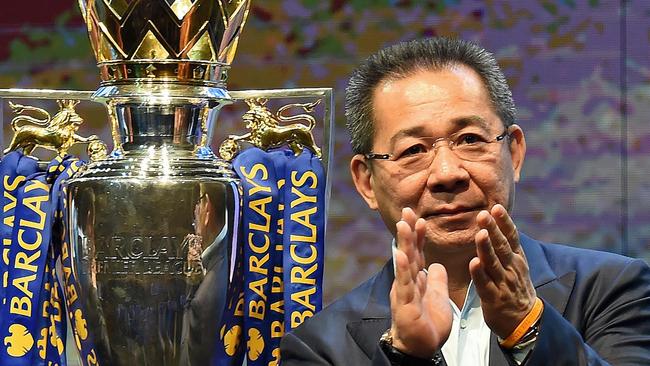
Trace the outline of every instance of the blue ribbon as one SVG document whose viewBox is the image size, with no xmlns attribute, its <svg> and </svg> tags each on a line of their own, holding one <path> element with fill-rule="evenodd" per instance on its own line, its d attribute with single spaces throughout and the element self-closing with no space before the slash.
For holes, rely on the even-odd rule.
<svg viewBox="0 0 650 366">
<path fill-rule="evenodd" d="M 38 171 L 38 164 L 35 159 L 24 157 L 19 152 L 11 152 L 4 157 L 0 163 L 1 188 L 0 200 L 2 208 L 2 221 L 0 225 L 1 248 L 0 253 L 0 299 L 2 299 L 0 306 L 4 306 L 6 301 L 5 293 L 8 286 L 8 278 L 9 256 L 11 245 L 11 240 L 14 222 L 17 191 L 21 183 L 23 183 L 27 176 L 34 174 Z"/>
<path fill-rule="evenodd" d="M 57 217 L 61 218 L 59 227 L 60 231 L 56 247 L 60 249 L 60 257 L 62 265 L 65 303 L 69 320 L 72 327 L 72 332 L 76 347 L 80 354 L 82 365 L 86 366 L 93 365 L 100 365 L 91 334 L 88 330 L 85 314 L 85 310 L 82 306 L 80 298 L 83 294 L 77 280 L 72 263 L 72 250 L 69 231 L 67 230 L 69 217 L 67 207 L 67 186 L 60 184 L 55 184 L 53 191 L 59 194 L 56 208 L 57 212 Z M 83 166 L 83 162 L 79 161 L 75 161 L 67 167 L 63 174 L 63 178 L 67 179 L 73 175 Z M 56 181 L 63 183 L 65 179 L 61 179 Z"/>
<path fill-rule="evenodd" d="M 245 355 L 243 351 L 242 337 L 244 322 L 244 294 L 243 290 L 244 278 L 243 246 L 237 244 L 235 261 L 233 263 L 233 271 L 227 293 L 226 305 L 224 311 L 220 328 L 219 341 L 217 345 L 214 359 L 211 364 L 214 366 L 241 366 Z"/>
<path fill-rule="evenodd" d="M 325 200 L 325 190 L 326 184 L 324 170 L 320 160 L 313 155 L 310 150 L 305 150 L 302 154 L 288 161 L 285 194 L 284 229 L 284 275 L 285 327 L 287 332 L 293 329 L 322 309 L 322 287 L 324 256 L 324 236 L 326 219 Z"/>
<path fill-rule="evenodd" d="M 284 285 L 283 274 L 284 270 L 283 263 L 283 252 L 285 248 L 283 237 L 284 232 L 285 218 L 284 214 L 286 205 L 285 201 L 287 182 L 286 175 L 288 162 L 295 157 L 291 150 L 282 149 L 267 153 L 274 163 L 276 171 L 278 195 L 278 211 L 274 245 L 270 250 L 270 254 L 272 266 L 272 270 L 270 276 L 270 291 L 268 305 L 268 327 L 266 355 L 265 354 L 266 365 L 278 365 L 280 360 L 280 344 L 281 338 L 284 334 L 285 325 L 284 318 Z"/>
<path fill-rule="evenodd" d="M 231 262 L 230 282 L 227 291 L 226 303 L 219 330 L 219 337 L 216 346 L 216 352 L 210 365 L 217 366 L 242 366 L 244 355 L 241 342 L 243 328 L 244 300 L 243 283 L 244 285 L 243 250 L 243 246 L 237 244 L 241 235 L 240 220 L 241 192 L 236 188 L 237 195 L 235 199 L 236 210 L 235 211 L 234 235 L 232 236 L 231 251 L 232 255 Z"/>
<path fill-rule="evenodd" d="M 242 177 L 241 183 L 244 197 L 242 225 L 244 232 L 243 238 L 244 254 L 244 336 L 247 340 L 247 364 L 252 366 L 267 365 L 270 354 L 267 350 L 269 346 L 270 324 L 269 314 L 270 306 L 269 302 L 271 283 L 271 275 L 274 266 L 272 254 L 276 245 L 281 243 L 281 237 L 277 236 L 278 224 L 278 210 L 280 203 L 280 198 L 277 187 L 278 177 L 277 173 L 281 168 L 281 163 L 276 165 L 276 161 L 268 154 L 258 149 L 249 149 L 246 154 L 241 154 L 234 163 L 235 169 Z"/>
<path fill-rule="evenodd" d="M 70 269 L 69 247 L 66 229 L 65 193 L 62 184 L 75 173 L 83 163 L 71 157 L 58 157 L 52 160 L 44 172 L 39 170 L 36 160 L 16 152 L 10 152 L 0 162 L 0 172 L 3 182 L 3 210 L 0 231 L 2 238 L 4 260 L 0 261 L 0 272 L 6 277 L 1 295 L 0 313 L 4 315 L 0 321 L 0 364 L 9 366 L 38 365 L 54 365 L 65 366 L 66 308 L 63 298 L 68 291 L 68 286 L 64 289 L 59 282 L 56 271 L 56 262 L 61 257 L 66 273 L 66 264 Z M 78 325 L 73 317 L 72 322 L 75 332 Z M 85 359 L 83 365 L 97 364 Z M 92 341 L 80 344 L 88 348 Z"/>
<path fill-rule="evenodd" d="M 242 194 L 242 232 L 234 274 L 229 287 L 227 303 L 221 329 L 221 339 L 215 364 L 224 365 L 241 365 L 245 351 L 248 365 L 279 365 L 279 341 L 293 318 L 295 326 L 320 310 L 322 305 L 322 291 L 323 239 L 325 226 L 325 180 L 323 168 L 319 160 L 308 149 L 296 158 L 290 150 L 285 149 L 266 152 L 256 148 L 250 148 L 238 155 L 233 165 L 241 180 Z M 314 239 L 304 243 L 300 241 L 308 237 Z M 290 283 L 300 277 L 299 283 Z"/>
<path fill-rule="evenodd" d="M 44 300 L 42 316 L 46 319 L 40 330 L 40 342 L 47 345 L 44 357 L 42 351 L 39 347 L 39 355 L 44 365 L 48 365 L 58 359 L 58 365 L 67 365 L 64 352 L 67 333 L 66 310 L 64 299 L 64 293 L 56 272 L 56 262 L 61 256 L 63 250 L 62 243 L 67 221 L 63 221 L 64 216 L 60 209 L 61 202 L 65 200 L 65 194 L 62 189 L 64 182 L 76 172 L 83 163 L 76 159 L 68 156 L 64 158 L 58 156 L 47 166 L 47 182 L 53 182 L 50 192 L 50 215 L 53 219 L 51 230 L 51 243 L 48 252 L 48 260 L 46 267 L 47 281 L 43 288 L 45 297 L 49 295 L 49 300 Z"/>
<path fill-rule="evenodd" d="M 40 172 L 30 158 L 10 153 L 0 163 L 4 182 L 23 180 L 14 188 L 16 205 L 13 214 L 9 211 L 3 213 L 3 225 L 13 222 L 9 246 L 8 265 L 5 270 L 8 286 L 3 294 L 2 317 L 0 324 L 0 338 L 4 347 L 0 347 L 0 360 L 3 365 L 37 365 L 52 364 L 65 365 L 65 357 L 61 338 L 65 333 L 65 329 L 62 306 L 54 271 L 56 255 L 51 245 L 51 231 L 53 216 L 51 191 L 49 182 L 56 180 L 65 163 L 60 157 L 52 161 L 46 172 Z M 22 180 L 21 164 L 23 160 L 31 167 L 29 176 Z"/>
</svg>

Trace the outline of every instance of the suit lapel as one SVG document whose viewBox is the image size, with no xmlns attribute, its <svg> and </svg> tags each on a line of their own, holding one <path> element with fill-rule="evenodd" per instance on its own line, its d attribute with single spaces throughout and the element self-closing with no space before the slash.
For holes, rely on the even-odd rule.
<svg viewBox="0 0 650 366">
<path fill-rule="evenodd" d="M 391 325 L 390 312 L 389 292 L 394 278 L 392 260 L 384 266 L 382 270 L 374 279 L 368 298 L 366 305 L 362 313 L 361 320 L 352 321 L 347 324 L 347 329 L 350 334 L 357 344 L 370 359 L 374 353 L 378 341 L 381 336 Z"/>
<path fill-rule="evenodd" d="M 543 249 L 539 242 L 520 233 L 521 240 L 521 244 L 524 249 L 529 266 L 530 275 L 538 296 L 545 301 L 547 305 L 553 306 L 559 313 L 564 314 L 565 309 L 575 282 L 575 277 L 576 273 L 572 271 L 557 275 L 552 269 L 549 264 Z M 490 359 L 489 366 L 495 366 L 510 365 L 498 344 L 497 338 L 492 332 L 490 342 Z"/>
<path fill-rule="evenodd" d="M 524 249 L 529 266 L 531 279 L 536 289 L 537 295 L 547 303 L 553 306 L 560 314 L 564 314 L 565 309 L 575 282 L 575 271 L 570 271 L 558 273 L 554 272 L 549 263 L 541 243 L 530 238 L 520 233 L 522 245 Z"/>
<path fill-rule="evenodd" d="M 369 358 L 372 358 L 374 352 L 377 346 L 378 341 L 383 333 L 390 327 L 391 323 L 390 318 L 387 317 L 383 318 L 365 318 L 361 320 L 348 323 L 347 328 L 348 331 L 357 344 Z"/>
</svg>

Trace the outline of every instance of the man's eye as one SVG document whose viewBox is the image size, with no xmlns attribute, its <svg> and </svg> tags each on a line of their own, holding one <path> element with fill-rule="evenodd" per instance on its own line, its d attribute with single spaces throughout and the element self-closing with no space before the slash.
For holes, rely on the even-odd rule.
<svg viewBox="0 0 650 366">
<path fill-rule="evenodd" d="M 420 144 L 418 144 L 409 147 L 402 152 L 399 156 L 400 157 L 406 157 L 426 152 L 424 146 Z"/>
<path fill-rule="evenodd" d="M 485 142 L 485 139 L 479 135 L 475 134 L 471 134 L 470 133 L 466 134 L 460 135 L 456 141 L 457 146 L 458 145 L 470 145 L 478 143 Z"/>
</svg>

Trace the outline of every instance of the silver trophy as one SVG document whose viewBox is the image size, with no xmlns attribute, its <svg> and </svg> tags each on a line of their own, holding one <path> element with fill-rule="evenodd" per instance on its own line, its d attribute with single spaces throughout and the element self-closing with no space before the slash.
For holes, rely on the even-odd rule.
<svg viewBox="0 0 650 366">
<path fill-rule="evenodd" d="M 102 83 L 92 98 L 106 101 L 113 128 L 114 149 L 109 157 L 97 160 L 68 182 L 69 224 L 75 271 L 88 332 L 100 363 L 106 365 L 205 365 L 210 362 L 218 339 L 218 326 L 225 301 L 236 216 L 237 181 L 228 163 L 215 158 L 207 144 L 218 110 L 232 101 L 224 86 L 227 74 L 251 1 L 197 0 L 155 1 L 104 1 L 80 0 L 79 4 L 87 25 L 92 46 L 99 65 Z"/>
</svg>

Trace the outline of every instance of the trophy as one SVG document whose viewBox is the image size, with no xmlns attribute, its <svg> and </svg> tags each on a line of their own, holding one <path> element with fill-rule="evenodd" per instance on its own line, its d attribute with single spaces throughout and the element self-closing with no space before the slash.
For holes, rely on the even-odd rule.
<svg viewBox="0 0 650 366">
<path fill-rule="evenodd" d="M 211 361 L 218 337 L 218 325 L 224 306 L 236 219 L 237 180 L 228 163 L 216 158 L 208 146 L 213 123 L 221 107 L 232 102 L 225 86 L 227 71 L 235 53 L 237 42 L 249 10 L 250 0 L 189 0 L 163 1 L 153 0 L 109 1 L 80 0 L 79 5 L 87 25 L 92 47 L 98 62 L 102 83 L 92 98 L 106 102 L 113 129 L 113 158 L 99 159 L 67 182 L 70 236 L 74 269 L 80 291 L 81 315 L 101 365 L 205 365 Z"/>
<path fill-rule="evenodd" d="M 58 99 L 59 112 L 52 116 L 44 109 L 9 102 L 16 116 L 11 124 L 16 133 L 5 152 L 21 148 L 27 156 L 36 146 L 50 149 L 62 156 L 72 144 L 85 143 L 91 161 L 64 183 L 66 226 L 62 258 L 65 301 L 74 339 L 84 365 L 215 365 L 216 353 L 235 328 L 219 329 L 227 304 L 228 285 L 237 275 L 235 262 L 241 263 L 240 215 L 243 190 L 231 162 L 245 143 L 266 150 L 286 145 L 295 156 L 308 149 L 327 168 L 331 155 L 333 101 L 331 88 L 226 91 L 227 74 L 252 0 L 78 0 L 100 70 L 101 84 L 96 91 L 0 89 L 0 98 Z M 74 110 L 79 101 L 101 102 L 107 108 L 113 143 L 111 153 L 95 134 L 86 138 L 76 133 L 83 119 Z M 209 146 L 220 109 L 239 100 L 246 103 L 249 109 L 242 118 L 249 132 L 239 136 L 231 135 L 220 144 L 218 158 Z M 311 115 L 317 107 L 322 109 L 324 149 L 317 147 L 312 131 L 317 120 Z M 275 101 L 284 99 L 310 99 L 307 103 L 290 103 L 272 111 Z M 299 225 L 310 219 L 297 213 Z M 329 182 L 325 187 L 325 202 L 329 197 Z M 300 113 L 288 116 L 291 109 Z M 304 243 L 307 252 L 312 244 Z"/>
</svg>

